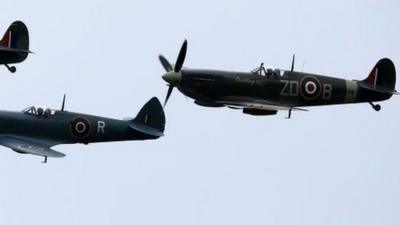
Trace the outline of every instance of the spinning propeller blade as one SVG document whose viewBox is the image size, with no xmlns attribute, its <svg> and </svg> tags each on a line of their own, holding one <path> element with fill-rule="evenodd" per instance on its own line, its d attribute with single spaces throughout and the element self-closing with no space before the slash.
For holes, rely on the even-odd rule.
<svg viewBox="0 0 400 225">
<path fill-rule="evenodd" d="M 159 59 L 162 65 L 167 72 L 169 72 L 173 70 L 172 66 L 171 65 L 168 61 L 163 55 L 159 55 Z"/>
<path fill-rule="evenodd" d="M 164 103 L 164 107 L 165 107 L 170 96 L 173 90 L 174 86 L 170 85 L 169 86 L 166 97 Z"/>
<path fill-rule="evenodd" d="M 181 69 L 185 60 L 187 49 L 187 40 L 185 40 L 184 43 L 183 43 L 177 59 L 174 70 L 175 72 L 179 72 Z"/>
</svg>

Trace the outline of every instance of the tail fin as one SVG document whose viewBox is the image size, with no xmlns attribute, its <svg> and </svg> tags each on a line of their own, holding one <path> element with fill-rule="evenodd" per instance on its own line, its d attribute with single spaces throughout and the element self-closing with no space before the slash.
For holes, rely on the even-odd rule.
<svg viewBox="0 0 400 225">
<path fill-rule="evenodd" d="M 14 21 L 9 27 L 0 41 L 0 45 L 3 47 L 16 49 L 23 50 L 29 50 L 29 37 L 28 30 L 26 26 L 23 22 L 19 21 Z"/>
<path fill-rule="evenodd" d="M 144 105 L 138 114 L 135 119 L 131 120 L 130 127 L 135 130 L 148 135 L 158 137 L 162 136 L 165 128 L 165 116 L 162 105 L 159 100 L 155 97 L 153 97 Z"/>
<path fill-rule="evenodd" d="M 372 70 L 367 78 L 362 81 L 364 83 L 370 87 L 371 88 L 381 90 L 395 91 L 396 75 L 395 66 L 391 60 L 387 58 L 384 58 L 378 61 L 378 62 Z"/>
</svg>

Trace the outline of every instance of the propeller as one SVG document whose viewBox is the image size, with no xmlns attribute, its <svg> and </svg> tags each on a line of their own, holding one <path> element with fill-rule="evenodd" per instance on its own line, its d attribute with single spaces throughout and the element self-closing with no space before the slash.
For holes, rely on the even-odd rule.
<svg viewBox="0 0 400 225">
<path fill-rule="evenodd" d="M 168 100 L 171 94 L 174 87 L 175 86 L 169 85 L 167 86 L 169 86 L 168 89 L 166 97 L 164 103 L 163 107 L 165 107 Z"/>
<path fill-rule="evenodd" d="M 162 65 L 167 72 L 169 72 L 173 70 L 172 66 L 171 65 L 165 57 L 161 55 L 159 55 L 159 59 Z"/>
<path fill-rule="evenodd" d="M 177 59 L 173 69 L 172 65 L 169 62 L 163 55 L 159 55 L 159 60 L 163 67 L 166 71 L 168 73 L 166 73 L 162 76 L 165 81 L 169 83 L 168 85 L 168 89 L 166 97 L 164 103 L 164 107 L 165 107 L 171 94 L 172 94 L 173 89 L 181 79 L 181 75 L 180 72 L 183 66 L 186 57 L 187 47 L 187 40 L 185 40 L 182 45 L 177 58 Z"/>
<path fill-rule="evenodd" d="M 174 70 L 177 74 L 181 69 L 185 60 L 187 49 L 187 41 L 186 39 L 183 43 L 177 59 L 176 62 Z"/>
</svg>

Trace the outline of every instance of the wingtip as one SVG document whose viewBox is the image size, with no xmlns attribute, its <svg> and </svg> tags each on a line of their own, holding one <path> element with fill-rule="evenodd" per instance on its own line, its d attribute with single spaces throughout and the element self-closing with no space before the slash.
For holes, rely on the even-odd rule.
<svg viewBox="0 0 400 225">
<path fill-rule="evenodd" d="M 66 154 L 60 152 L 56 152 L 58 153 L 54 155 L 54 158 L 62 158 L 66 156 Z"/>
</svg>

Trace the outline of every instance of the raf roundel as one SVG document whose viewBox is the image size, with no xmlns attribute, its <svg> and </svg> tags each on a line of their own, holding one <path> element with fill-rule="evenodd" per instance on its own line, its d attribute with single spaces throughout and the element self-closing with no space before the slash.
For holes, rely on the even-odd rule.
<svg viewBox="0 0 400 225">
<path fill-rule="evenodd" d="M 306 93 L 311 95 L 314 94 L 317 90 L 317 85 L 312 81 L 308 81 L 305 85 L 305 89 Z"/>
<path fill-rule="evenodd" d="M 71 123 L 70 128 L 72 135 L 79 138 L 83 138 L 87 137 L 90 132 L 90 122 L 85 118 L 84 118 L 78 117 L 80 118 L 75 118 Z"/>
<path fill-rule="evenodd" d="M 313 100 L 317 98 L 321 95 L 322 90 L 321 86 L 322 86 L 320 81 L 315 77 L 311 76 L 306 76 L 301 80 L 300 89 L 300 94 L 304 99 L 309 100 Z"/>
</svg>

